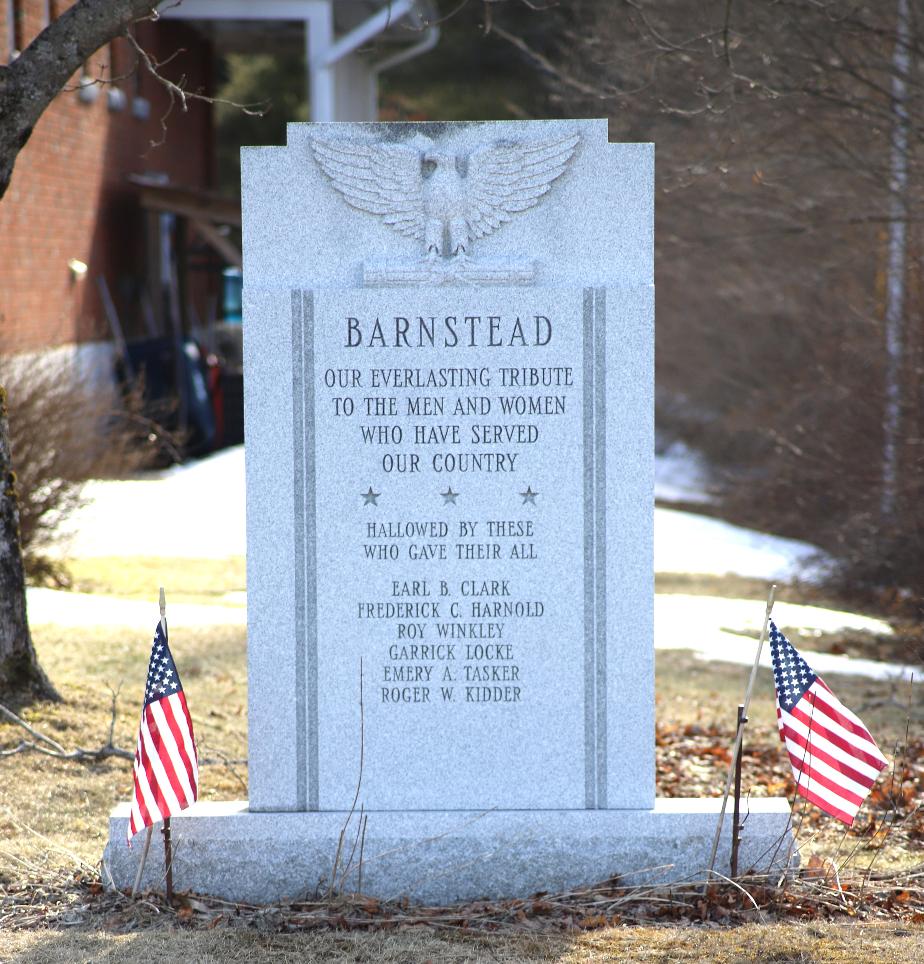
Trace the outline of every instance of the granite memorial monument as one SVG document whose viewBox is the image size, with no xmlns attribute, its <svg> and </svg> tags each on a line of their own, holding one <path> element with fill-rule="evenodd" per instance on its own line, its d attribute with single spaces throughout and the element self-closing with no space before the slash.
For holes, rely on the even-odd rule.
<svg viewBox="0 0 924 964">
<path fill-rule="evenodd" d="M 653 530 L 653 146 L 608 143 L 606 120 L 477 123 L 290 125 L 287 147 L 243 149 L 244 294 L 248 568 L 249 802 L 198 805 L 174 821 L 176 885 L 252 901 L 295 897 L 330 879 L 342 829 L 351 845 L 364 814 L 363 889 L 370 894 L 438 901 L 554 890 L 667 864 L 659 879 L 696 873 L 707 866 L 719 800 L 654 799 Z M 752 799 L 740 866 L 763 859 L 787 830 L 787 802 Z M 115 811 L 107 863 L 117 884 L 131 883 L 135 859 L 124 850 L 124 812 Z M 345 872 L 343 886 L 357 887 L 358 861 Z"/>
</svg>

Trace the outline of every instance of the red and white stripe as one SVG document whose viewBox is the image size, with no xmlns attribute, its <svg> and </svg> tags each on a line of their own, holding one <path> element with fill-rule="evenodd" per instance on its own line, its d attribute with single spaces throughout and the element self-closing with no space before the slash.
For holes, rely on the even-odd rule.
<svg viewBox="0 0 924 964">
<path fill-rule="evenodd" d="M 177 813 L 190 806 L 196 801 L 198 793 L 198 762 L 191 720 L 184 694 L 180 691 L 148 704 L 143 711 L 134 761 L 134 789 L 128 831 L 129 840 L 140 830 Z"/>
<path fill-rule="evenodd" d="M 777 712 L 780 735 L 787 748 L 799 794 L 849 826 L 879 775 L 888 763 L 862 721 L 839 701 L 821 679 L 817 677 L 793 708 L 782 709 L 777 693 Z"/>
</svg>

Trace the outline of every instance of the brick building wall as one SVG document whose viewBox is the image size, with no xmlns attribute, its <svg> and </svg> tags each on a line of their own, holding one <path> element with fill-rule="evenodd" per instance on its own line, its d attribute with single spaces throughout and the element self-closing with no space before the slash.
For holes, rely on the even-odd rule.
<svg viewBox="0 0 924 964">
<path fill-rule="evenodd" d="M 176 104 L 162 128 L 161 119 L 171 106 L 164 86 L 137 65 L 135 51 L 121 37 L 97 52 L 82 71 L 87 78 L 115 78 L 114 83 L 95 86 L 96 98 L 84 101 L 79 90 L 80 72 L 47 108 L 18 158 L 10 187 L 0 203 L 0 353 L 35 351 L 59 345 L 108 339 L 109 331 L 97 289 L 96 277 L 105 276 L 128 330 L 138 327 L 137 291 L 145 276 L 145 220 L 128 174 L 166 174 L 172 183 L 201 187 L 211 186 L 215 175 L 211 108 L 200 102 L 190 102 L 186 113 Z M 173 79 L 185 76 L 188 90 L 211 92 L 212 52 L 209 44 L 189 26 L 176 20 L 137 24 L 137 41 L 158 62 L 176 55 L 161 71 Z M 69 0 L 0 0 L 0 63 L 10 62 L 12 44 L 26 46 L 52 18 L 69 6 Z M 83 278 L 77 278 L 67 265 L 71 258 L 86 263 L 89 269 Z M 150 104 L 147 119 L 137 116 L 138 100 Z M 165 139 L 159 147 L 150 144 Z"/>
</svg>

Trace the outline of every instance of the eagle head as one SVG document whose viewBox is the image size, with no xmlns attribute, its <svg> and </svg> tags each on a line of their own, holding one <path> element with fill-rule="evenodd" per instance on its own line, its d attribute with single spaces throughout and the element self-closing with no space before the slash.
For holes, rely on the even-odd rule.
<svg viewBox="0 0 924 964">
<path fill-rule="evenodd" d="M 446 168 L 455 166 L 455 156 L 445 151 L 437 150 L 427 150 L 422 157 L 425 169 L 433 170 L 441 167 Z"/>
</svg>

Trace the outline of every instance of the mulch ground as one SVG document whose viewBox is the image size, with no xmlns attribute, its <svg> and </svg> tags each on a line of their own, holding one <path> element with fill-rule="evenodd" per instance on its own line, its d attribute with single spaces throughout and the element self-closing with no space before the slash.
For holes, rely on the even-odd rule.
<svg viewBox="0 0 924 964">
<path fill-rule="evenodd" d="M 910 738 L 901 748 L 894 770 L 874 786 L 848 835 L 853 847 L 859 843 L 871 855 L 889 842 L 902 845 L 912 852 L 919 848 L 924 859 L 924 740 Z M 730 760 L 731 734 L 728 729 L 717 725 L 659 723 L 656 728 L 657 762 L 657 792 L 659 796 L 715 796 L 717 786 L 723 786 Z M 761 796 L 792 796 L 793 784 L 791 767 L 775 734 L 763 732 L 754 741 L 745 742 L 742 763 L 752 792 Z M 793 812 L 799 839 L 809 833 L 831 828 L 832 820 L 816 807 L 803 807 L 798 800 Z"/>
<path fill-rule="evenodd" d="M 784 920 L 838 920 L 890 921 L 915 924 L 924 922 L 924 864 L 899 873 L 839 871 L 834 861 L 812 857 L 801 871 L 787 878 L 747 877 L 704 885 L 698 880 L 649 888 L 622 886 L 617 878 L 562 894 L 539 893 L 524 899 L 467 902 L 446 906 L 419 906 L 405 900 L 389 903 L 358 895 L 339 895 L 329 898 L 260 906 L 183 893 L 168 903 L 161 894 L 147 893 L 136 898 L 104 889 L 98 875 L 81 870 L 29 877 L 5 884 L 0 891 L 0 929 L 73 928 L 125 933 L 167 926 L 207 931 L 219 927 L 267 932 L 408 930 L 412 928 L 469 933 L 571 933 L 623 925 L 665 924 L 722 926 Z"/>
</svg>

